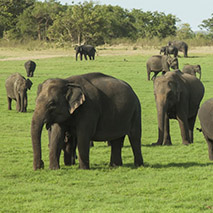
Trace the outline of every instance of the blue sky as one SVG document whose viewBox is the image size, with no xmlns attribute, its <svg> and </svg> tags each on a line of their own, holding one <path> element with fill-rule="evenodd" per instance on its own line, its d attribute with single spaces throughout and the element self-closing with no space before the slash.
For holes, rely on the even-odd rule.
<svg viewBox="0 0 213 213">
<path fill-rule="evenodd" d="M 213 12 L 213 0 L 98 0 L 100 1 L 95 1 L 93 2 L 98 2 L 100 4 L 105 4 L 118 5 L 122 7 L 123 8 L 130 10 L 134 8 L 138 9 L 142 9 L 144 11 L 152 11 L 165 12 L 163 13 L 168 14 L 170 13 L 177 16 L 181 21 L 181 22 L 177 24 L 187 23 L 190 24 L 191 29 L 194 31 L 200 30 L 198 27 L 199 23 L 200 25 L 204 19 L 208 19 L 212 17 L 211 15 Z M 84 2 L 80 0 L 57 0 L 63 4 L 65 3 L 70 4 L 74 1 L 75 4 L 79 2 Z"/>
</svg>

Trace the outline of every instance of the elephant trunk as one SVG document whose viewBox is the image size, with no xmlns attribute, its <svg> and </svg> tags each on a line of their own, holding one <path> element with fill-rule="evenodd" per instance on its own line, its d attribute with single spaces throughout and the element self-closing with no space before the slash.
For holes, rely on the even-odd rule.
<svg viewBox="0 0 213 213">
<path fill-rule="evenodd" d="M 43 117 L 36 112 L 38 111 L 35 111 L 33 115 L 31 126 L 31 136 L 33 152 L 34 157 L 33 164 L 34 170 L 35 170 L 39 169 L 44 168 L 44 164 L 41 158 L 42 158 L 41 149 L 41 136 L 42 130 L 44 123 L 44 115 Z"/>
<path fill-rule="evenodd" d="M 25 106 L 24 108 L 25 103 L 24 105 L 25 102 L 24 100 L 25 98 L 25 93 L 23 93 L 25 92 L 21 93 L 20 98 L 20 112 L 25 112 Z"/>
<path fill-rule="evenodd" d="M 158 139 L 157 143 L 158 145 L 162 145 L 163 143 L 164 136 L 165 126 L 165 121 L 166 111 L 165 104 L 164 104 L 160 102 L 159 105 L 157 102 L 157 107 L 158 123 Z"/>
<path fill-rule="evenodd" d="M 199 77 L 200 81 L 201 79 L 201 70 L 198 71 L 198 72 L 200 76 Z"/>
</svg>

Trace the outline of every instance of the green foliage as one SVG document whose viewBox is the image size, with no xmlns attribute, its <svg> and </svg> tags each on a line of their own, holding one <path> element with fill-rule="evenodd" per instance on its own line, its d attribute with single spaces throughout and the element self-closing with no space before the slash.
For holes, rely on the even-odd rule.
<svg viewBox="0 0 213 213">
<path fill-rule="evenodd" d="M 151 143 L 157 141 L 157 115 L 153 91 L 153 82 L 147 81 L 146 62 L 153 52 L 148 55 L 124 55 L 113 55 L 115 50 L 111 49 L 111 55 L 102 57 L 102 51 L 98 49 L 99 55 L 95 61 L 75 61 L 74 51 L 67 57 L 61 57 L 49 59 L 38 59 L 34 60 L 37 64 L 35 75 L 32 79 L 33 83 L 32 89 L 28 93 L 28 113 L 16 113 L 14 102 L 12 111 L 7 110 L 6 94 L 4 83 L 7 77 L 14 72 L 19 72 L 25 76 L 24 60 L 1 61 L 0 74 L 0 133 L 1 137 L 0 146 L 0 212 L 105 212 L 201 212 L 213 210 L 212 177 L 213 163 L 208 160 L 207 145 L 202 134 L 195 130 L 194 135 L 194 144 L 187 146 L 182 145 L 179 127 L 176 120 L 171 120 L 171 128 L 172 146 L 152 147 Z M 45 169 L 40 171 L 33 172 L 32 162 L 33 158 L 30 131 L 32 115 L 35 105 L 37 86 L 46 79 L 56 77 L 65 78 L 73 75 L 99 71 L 129 82 L 141 101 L 142 109 L 142 149 L 145 166 L 140 168 L 134 168 L 132 151 L 127 137 L 122 152 L 124 166 L 112 169 L 108 166 L 110 155 L 110 148 L 104 143 L 95 142 L 95 147 L 91 148 L 90 155 L 91 171 L 79 170 L 78 165 L 70 167 L 64 165 L 61 158 L 61 169 L 56 171 L 48 170 L 48 141 L 47 132 L 44 127 L 42 138 L 42 151 Z M 203 72 L 202 81 L 205 87 L 205 95 L 202 103 L 212 97 L 213 65 L 212 54 L 190 53 L 189 58 L 179 58 L 180 68 L 187 64 L 200 64 Z M 13 48 L 13 54 L 29 58 L 39 52 L 18 50 Z M 2 49 L 0 58 L 6 58 L 7 49 Z M 200 126 L 197 119 L 195 128 Z M 50 50 L 49 55 L 53 54 Z"/>
<path fill-rule="evenodd" d="M 213 34 L 213 12 L 211 15 L 212 17 L 208 19 L 203 20 L 202 24 L 199 25 L 201 29 L 205 29 L 209 31 L 209 32 Z"/>
</svg>

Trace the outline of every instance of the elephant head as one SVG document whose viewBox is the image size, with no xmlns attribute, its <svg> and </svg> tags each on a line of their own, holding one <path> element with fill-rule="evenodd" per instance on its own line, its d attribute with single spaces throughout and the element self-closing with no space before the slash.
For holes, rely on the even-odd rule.
<svg viewBox="0 0 213 213">
<path fill-rule="evenodd" d="M 83 104 L 85 100 L 85 96 L 83 91 L 80 85 L 72 83 L 70 83 L 66 80 L 60 79 L 47 79 L 43 84 L 39 86 L 36 101 L 36 107 L 33 116 L 31 126 L 31 132 L 32 142 L 34 157 L 34 170 L 39 169 L 44 167 L 43 162 L 41 159 L 41 135 L 42 129 L 44 124 L 46 124 L 46 128 L 49 129 L 51 125 L 55 123 L 62 124 L 72 118 L 72 115 L 78 107 L 79 107 Z"/>
<path fill-rule="evenodd" d="M 168 56 L 167 61 L 167 62 L 170 68 L 171 67 L 173 69 L 179 69 L 179 65 L 177 57 L 171 58 L 173 57 Z"/>
<path fill-rule="evenodd" d="M 32 82 L 30 79 L 20 78 L 19 78 L 15 81 L 14 85 L 15 93 L 17 93 L 17 98 L 16 98 L 18 103 L 18 107 L 19 107 L 18 111 L 22 112 L 26 112 L 27 104 L 27 90 L 30 90 L 33 83 Z"/>
<path fill-rule="evenodd" d="M 162 145 L 163 141 L 166 143 L 167 139 L 165 134 L 168 133 L 167 124 L 169 118 L 175 118 L 176 112 L 176 106 L 180 99 L 181 90 L 181 86 L 180 86 L 178 81 L 176 80 L 174 75 L 171 75 L 171 73 L 167 73 L 166 75 L 162 76 L 159 77 L 154 80 L 154 92 L 156 104 L 158 120 L 158 140 L 157 144 Z"/>
<path fill-rule="evenodd" d="M 199 75 L 200 76 L 199 79 L 201 79 L 201 66 L 199 65 L 195 65 L 195 74 L 197 72 Z"/>
</svg>

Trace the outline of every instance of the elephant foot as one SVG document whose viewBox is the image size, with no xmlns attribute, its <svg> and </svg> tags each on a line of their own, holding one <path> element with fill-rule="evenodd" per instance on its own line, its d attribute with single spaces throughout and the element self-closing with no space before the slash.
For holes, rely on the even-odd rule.
<svg viewBox="0 0 213 213">
<path fill-rule="evenodd" d="M 190 142 L 186 141 L 183 141 L 183 145 L 190 145 Z"/>
<path fill-rule="evenodd" d="M 40 160 L 40 163 L 36 165 L 34 162 L 34 170 L 40 169 L 44 169 L 44 164 L 43 160 Z"/>
<path fill-rule="evenodd" d="M 155 142 L 157 143 L 152 143 L 152 146 L 161 146 L 162 144 L 163 143 Z"/>
<path fill-rule="evenodd" d="M 60 168 L 59 164 L 54 164 L 56 165 L 51 165 L 50 164 L 49 169 L 53 170 L 57 170 L 60 169 Z"/>
<path fill-rule="evenodd" d="M 141 159 L 134 162 L 134 165 L 137 167 L 144 166 L 143 160 L 142 156 Z"/>
<path fill-rule="evenodd" d="M 171 141 L 166 141 L 165 140 L 164 145 L 169 146 L 173 145 L 172 144 Z"/>
<path fill-rule="evenodd" d="M 123 165 L 122 162 L 118 163 L 114 163 L 110 162 L 110 166 L 113 167 L 118 167 Z"/>
</svg>

